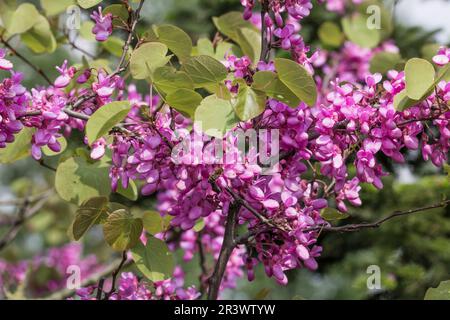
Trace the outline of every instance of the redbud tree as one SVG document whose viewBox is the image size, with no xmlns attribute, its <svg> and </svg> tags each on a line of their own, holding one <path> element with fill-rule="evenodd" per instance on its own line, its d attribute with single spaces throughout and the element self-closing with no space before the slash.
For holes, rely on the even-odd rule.
<svg viewBox="0 0 450 320">
<path fill-rule="evenodd" d="M 403 164 L 408 153 L 415 152 L 441 170 L 446 169 L 450 144 L 450 49 L 441 46 L 430 59 L 402 57 L 391 36 L 393 25 L 390 10 L 377 0 L 241 0 L 242 12 L 230 12 L 212 19 L 217 30 L 214 38 L 193 39 L 179 27 L 170 24 L 142 25 L 143 8 L 152 9 L 152 0 L 125 0 L 107 4 L 97 0 L 22 2 L 8 1 L 0 1 L 0 70 L 0 161 L 8 164 L 29 156 L 52 173 L 53 187 L 39 194 L 30 194 L 18 203 L 20 217 L 1 238 L 0 251 L 11 243 L 26 219 L 37 214 L 53 194 L 76 207 L 76 215 L 69 228 L 67 240 L 80 241 L 98 224 L 112 256 L 120 255 L 119 260 L 108 265 L 98 263 L 95 256 L 80 258 L 80 249 L 75 243 L 52 250 L 32 263 L 32 269 L 42 263 L 53 266 L 62 275 L 58 280 L 43 285 L 52 298 L 101 299 L 217 299 L 225 289 L 233 289 L 240 279 L 254 280 L 257 266 L 281 286 L 289 283 L 288 271 L 303 268 L 317 270 L 322 250 L 320 235 L 334 231 L 342 234 L 376 228 L 392 219 L 448 205 L 448 200 L 386 215 L 381 220 L 359 224 L 346 223 L 347 217 L 362 204 L 360 194 L 363 183 L 383 189 L 383 177 L 390 174 L 383 161 Z M 301 35 L 303 20 L 310 15 L 313 6 L 322 6 L 340 16 L 341 23 L 326 21 L 318 30 L 320 43 L 306 44 Z M 79 62 L 53 61 L 59 76 L 51 78 L 24 53 L 25 49 L 32 55 L 50 54 L 64 45 L 80 55 Z M 2 262 L 0 283 L 6 296 L 10 285 L 24 280 L 26 269 Z M 179 260 L 194 263 L 193 256 L 199 256 L 198 285 L 187 287 Z M 74 266 L 81 268 L 81 285 L 68 287 L 67 269 Z M 41 77 L 46 84 L 27 88 L 21 81 Z M 94 54 L 75 39 L 80 35 L 97 47 Z M 34 74 L 22 74 L 15 69 L 26 64 Z M 142 198 L 151 200 L 145 208 L 133 204 Z M 136 272 L 123 272 L 131 264 Z"/>
</svg>

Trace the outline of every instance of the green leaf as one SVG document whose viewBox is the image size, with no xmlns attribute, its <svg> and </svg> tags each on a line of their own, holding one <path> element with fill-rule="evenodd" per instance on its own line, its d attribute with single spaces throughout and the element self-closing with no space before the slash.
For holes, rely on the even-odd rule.
<svg viewBox="0 0 450 320">
<path fill-rule="evenodd" d="M 101 68 L 110 73 L 112 72 L 110 67 L 110 63 L 111 61 L 107 59 L 97 59 L 89 61 L 89 67 L 94 69 L 98 69 Z"/>
<path fill-rule="evenodd" d="M 73 157 L 61 162 L 58 167 L 55 178 L 55 188 L 60 197 L 65 200 L 73 203 L 80 204 L 93 197 L 100 196 L 107 196 L 110 194 L 111 190 L 109 175 L 109 165 L 100 161 L 93 163 L 89 163 L 84 157 Z"/>
<path fill-rule="evenodd" d="M 95 41 L 95 36 L 92 32 L 92 30 L 95 25 L 95 24 L 93 21 L 89 20 L 87 21 L 82 22 L 79 32 L 80 36 L 85 39 L 91 41 Z"/>
<path fill-rule="evenodd" d="M 50 157 L 58 155 L 62 153 L 66 150 L 67 146 L 67 140 L 62 136 L 57 139 L 57 140 L 60 144 L 61 148 L 59 152 L 55 152 L 52 150 L 47 146 L 42 147 L 42 151 L 45 155 Z"/>
<path fill-rule="evenodd" d="M 198 93 L 192 90 L 188 89 L 179 89 L 171 93 L 166 96 L 166 100 L 167 104 L 190 118 L 193 118 L 195 114 L 197 108 L 203 100 L 202 96 Z"/>
<path fill-rule="evenodd" d="M 144 79 L 151 78 L 155 70 L 166 65 L 171 57 L 167 56 L 168 48 L 165 44 L 157 42 L 153 42 L 149 43 L 146 43 L 142 45 L 136 50 L 132 53 L 130 63 L 130 70 L 132 75 L 134 79 Z"/>
<path fill-rule="evenodd" d="M 369 29 L 367 25 L 368 17 L 362 14 L 356 14 L 351 17 L 346 17 L 342 19 L 343 30 L 348 39 L 358 45 L 365 48 L 374 48 L 380 43 L 381 39 L 381 32 L 377 29 Z"/>
<path fill-rule="evenodd" d="M 87 9 L 97 5 L 98 4 L 102 2 L 102 0 L 77 0 L 78 4 L 84 9 Z"/>
<path fill-rule="evenodd" d="M 448 181 L 449 183 L 450 181 L 450 165 L 448 164 L 444 164 L 444 171 L 447 177 Z"/>
<path fill-rule="evenodd" d="M 231 92 L 230 91 L 224 82 L 222 82 L 217 84 L 206 87 L 206 89 L 212 93 L 216 94 L 216 96 L 222 99 L 227 100 L 231 100 L 232 98 Z"/>
<path fill-rule="evenodd" d="M 434 82 L 433 88 L 439 84 L 442 81 L 450 82 L 450 64 L 447 64 L 447 65 L 439 69 L 438 70 L 436 78 Z"/>
<path fill-rule="evenodd" d="M 285 85 L 281 81 L 276 73 L 269 71 L 259 71 L 254 76 L 254 81 L 252 85 L 253 89 L 264 92 L 270 97 L 274 98 L 288 105 L 293 108 L 297 108 L 300 102 L 300 99 Z"/>
<path fill-rule="evenodd" d="M 50 16 L 57 15 L 66 11 L 67 8 L 72 5 L 76 3 L 75 2 L 74 0 L 57 0 L 59 1 L 51 0 L 40 0 L 41 5 L 45 12 L 47 16 Z"/>
<path fill-rule="evenodd" d="M 426 63 L 422 63 L 426 60 L 416 58 L 422 64 L 424 68 L 428 69 L 427 74 L 424 80 L 428 86 L 426 89 L 424 84 L 419 83 L 417 84 L 419 80 L 416 74 L 417 70 L 413 70 L 415 69 L 414 65 L 410 64 L 408 73 L 409 73 L 410 84 L 409 90 L 414 94 L 414 89 L 419 90 L 415 92 L 418 96 L 420 92 L 424 92 L 419 99 L 414 99 L 409 96 L 408 91 L 408 81 L 406 85 L 406 89 L 397 94 L 394 98 L 394 106 L 397 111 L 402 111 L 410 107 L 418 104 L 432 94 L 433 90 L 442 80 L 446 81 L 450 81 L 450 64 L 438 70 L 436 77 L 434 77 L 434 67 L 433 70 L 433 81 L 431 81 L 431 69 L 425 67 Z M 406 68 L 405 71 L 406 74 Z"/>
<path fill-rule="evenodd" d="M 213 57 L 215 57 L 215 52 L 214 47 L 212 43 L 209 39 L 205 38 L 200 38 L 197 42 L 197 48 L 196 46 L 197 54 L 198 55 L 205 55 Z"/>
<path fill-rule="evenodd" d="M 108 201 L 108 197 L 94 197 L 84 202 L 77 210 L 75 219 L 72 226 L 73 237 L 77 241 L 94 225 L 99 223 L 101 219 L 105 219 L 107 217 Z"/>
<path fill-rule="evenodd" d="M 256 31 L 256 28 L 248 21 L 244 20 L 241 12 L 233 11 L 223 15 L 219 17 L 213 17 L 213 21 L 216 27 L 220 32 L 236 42 L 240 39 L 237 33 L 239 29 L 246 28 L 252 29 Z"/>
<path fill-rule="evenodd" d="M 182 61 L 189 57 L 191 55 L 193 44 L 192 46 L 192 41 L 188 34 L 181 29 L 175 26 L 166 24 L 167 25 L 163 25 L 153 26 L 153 31 L 156 36 L 156 40 L 166 45 L 169 49 L 172 52 Z"/>
<path fill-rule="evenodd" d="M 375 5 L 376 10 L 379 10 L 380 16 L 380 29 L 376 31 L 380 32 L 380 40 L 384 40 L 389 38 L 392 33 L 394 29 L 393 19 L 391 14 L 392 10 L 384 5 L 383 0 L 366 0 L 357 7 L 358 11 L 366 18 L 368 22 L 374 22 L 372 18 L 374 18 L 377 13 L 373 10 L 369 10 L 369 7 L 374 7 Z"/>
<path fill-rule="evenodd" d="M 189 89 L 194 90 L 194 84 L 192 80 L 186 73 L 181 71 L 177 71 L 171 67 L 166 66 L 161 68 L 156 69 L 153 75 L 153 80 L 154 84 L 158 87 L 158 90 L 162 90 L 164 93 L 168 94 L 178 90 L 179 89 Z"/>
<path fill-rule="evenodd" d="M 440 49 L 441 45 L 437 43 L 431 43 L 424 45 L 420 50 L 422 58 L 430 62 L 432 62 L 433 57 L 435 56 L 439 49 Z"/>
<path fill-rule="evenodd" d="M 339 211 L 333 208 L 326 208 L 321 211 L 321 217 L 326 220 L 329 221 L 334 221 L 347 219 L 350 216 L 346 213 L 342 213 Z"/>
<path fill-rule="evenodd" d="M 340 29 L 338 25 L 332 22 L 327 21 L 322 24 L 319 29 L 318 34 L 319 37 L 322 43 L 326 46 L 336 48 L 341 46 L 344 40 L 344 36 Z"/>
<path fill-rule="evenodd" d="M 153 235 L 155 235 L 162 232 L 167 231 L 170 225 L 170 221 L 171 221 L 173 217 L 171 216 L 164 216 L 164 217 L 159 214 L 159 212 L 153 211 L 145 211 L 142 218 L 143 222 L 144 229 L 149 233 Z"/>
<path fill-rule="evenodd" d="M 14 142 L 10 143 L 4 148 L 0 148 L 0 163 L 6 164 L 15 162 L 16 161 L 29 156 L 31 148 L 31 141 L 34 130 L 30 128 L 24 127 L 19 133 L 15 135 L 15 139 Z"/>
<path fill-rule="evenodd" d="M 205 98 L 195 112 L 195 123 L 197 126 L 201 126 L 201 130 L 208 135 L 219 138 L 222 138 L 225 133 L 239 122 L 236 116 L 230 101 L 221 99 L 214 95 L 212 95 Z"/>
<path fill-rule="evenodd" d="M 113 26 L 123 26 L 123 24 L 128 22 L 129 14 L 128 10 L 127 10 L 125 5 L 121 4 L 113 4 L 104 8 L 102 12 L 105 16 L 107 13 L 111 13 L 113 16 Z"/>
<path fill-rule="evenodd" d="M 372 59 L 370 65 L 370 73 L 378 73 L 385 74 L 391 70 L 399 70 L 399 65 L 403 59 L 399 53 L 388 52 L 384 51 L 385 52 L 380 52 L 375 54 Z"/>
<path fill-rule="evenodd" d="M 203 230 L 205 226 L 205 222 L 204 219 L 201 219 L 197 221 L 193 228 L 193 229 L 195 232 L 199 232 Z"/>
<path fill-rule="evenodd" d="M 31 29 L 26 32 L 21 34 L 21 39 L 24 43 L 29 48 L 36 53 L 41 54 L 45 52 L 50 53 L 54 52 L 56 50 L 57 46 L 56 40 L 51 30 L 50 25 L 47 19 L 43 16 L 39 16 L 37 21 Z"/>
<path fill-rule="evenodd" d="M 131 250 L 132 256 L 137 268 L 141 271 L 144 276 L 151 281 L 161 281 L 170 278 L 172 275 L 174 267 L 174 261 L 172 253 L 169 250 L 165 242 L 150 236 L 145 247 L 141 242 Z"/>
<path fill-rule="evenodd" d="M 307 105 L 312 106 L 316 103 L 317 97 L 317 90 L 315 82 L 312 77 L 305 68 L 294 61 L 286 59 L 279 58 L 275 60 L 275 67 L 277 71 L 279 79 L 302 101 L 306 103 Z"/>
<path fill-rule="evenodd" d="M 128 182 L 128 188 L 123 188 L 122 183 L 119 183 L 118 186 L 117 193 L 121 194 L 121 195 L 130 200 L 135 201 L 139 198 L 137 197 L 139 196 L 137 187 L 134 181 L 130 179 Z"/>
<path fill-rule="evenodd" d="M 214 58 L 219 61 L 223 61 L 225 60 L 225 56 L 232 54 L 238 56 L 242 56 L 242 54 L 237 46 L 231 43 L 225 41 L 221 41 L 217 44 Z"/>
<path fill-rule="evenodd" d="M 420 100 L 424 98 L 430 90 L 434 83 L 435 75 L 435 70 L 432 64 L 426 60 L 418 58 L 414 58 L 407 61 L 405 68 L 406 91 L 407 96 L 412 99 L 416 100 Z"/>
<path fill-rule="evenodd" d="M 124 42 L 121 38 L 113 36 L 110 36 L 107 40 L 101 43 L 102 47 L 104 47 L 106 50 L 112 54 L 117 57 L 121 57 L 123 50 Z"/>
<path fill-rule="evenodd" d="M 38 23 L 41 16 L 34 5 L 29 3 L 24 3 L 19 6 L 12 15 L 10 23 L 8 26 L 7 31 L 11 34 L 20 34 L 25 32 L 29 30 L 37 23 Z"/>
<path fill-rule="evenodd" d="M 1 24 L 0 31 L 4 31 L 5 30 L 1 27 L 8 29 L 12 19 L 14 11 L 16 10 L 16 1 L 14 0 L 8 0 L 4 1 L 0 1 L 0 14 Z M 3 36 L 7 36 L 6 34 Z"/>
<path fill-rule="evenodd" d="M 245 121 L 250 120 L 258 116 L 264 112 L 266 105 L 266 94 L 261 91 L 254 90 L 246 85 L 246 84 L 241 82 L 239 85 L 239 90 L 234 107 L 236 114 L 240 120 Z"/>
<path fill-rule="evenodd" d="M 226 67 L 220 62 L 213 58 L 209 56 L 202 55 L 202 56 L 191 57 L 186 60 L 183 64 L 181 70 L 187 73 L 188 75 L 193 81 L 196 88 L 203 87 L 211 84 L 215 84 L 220 82 L 226 79 L 228 73 Z"/>
<path fill-rule="evenodd" d="M 116 101 L 101 107 L 91 116 L 86 125 L 86 135 L 88 139 L 89 144 L 91 144 L 100 138 L 106 135 L 112 128 L 125 119 L 131 109 L 131 105 L 129 101 Z"/>
<path fill-rule="evenodd" d="M 394 106 L 395 110 L 400 111 L 402 111 L 408 108 L 418 104 L 421 101 L 411 99 L 407 96 L 406 89 L 405 89 L 400 92 L 394 97 Z"/>
<path fill-rule="evenodd" d="M 446 281 L 442 281 L 437 288 L 429 288 L 426 293 L 424 299 L 425 300 L 450 300 L 450 280 Z"/>
<path fill-rule="evenodd" d="M 129 211 L 121 209 L 111 213 L 103 225 L 103 231 L 106 242 L 116 251 L 124 251 L 134 247 L 140 243 L 139 239 L 141 235 L 143 228 L 142 220 L 138 218 L 134 218 L 132 214 Z"/>
<path fill-rule="evenodd" d="M 248 56 L 255 65 L 259 60 L 261 53 L 261 37 L 260 32 L 255 31 L 254 29 L 246 28 L 241 28 L 236 31 L 237 38 L 238 36 L 237 42 L 241 48 L 244 55 Z"/>
</svg>

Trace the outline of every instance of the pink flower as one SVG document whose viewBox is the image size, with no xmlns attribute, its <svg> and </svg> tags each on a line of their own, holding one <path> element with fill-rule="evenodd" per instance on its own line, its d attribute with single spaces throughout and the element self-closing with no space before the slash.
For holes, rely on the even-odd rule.
<svg viewBox="0 0 450 320">
<path fill-rule="evenodd" d="M 107 40 L 110 35 L 111 35 L 113 30 L 112 19 L 113 17 L 111 13 L 107 13 L 104 17 L 102 11 L 102 9 L 99 5 L 98 10 L 98 11 L 99 12 L 95 11 L 91 14 L 91 17 L 95 22 L 96 23 L 92 30 L 92 31 L 96 36 L 96 40 L 102 42 Z"/>
<path fill-rule="evenodd" d="M 66 59 L 61 67 L 56 67 L 56 68 L 60 73 L 61 75 L 55 80 L 54 85 L 57 88 L 63 88 L 67 87 L 74 76 L 77 70 L 73 67 L 69 67 L 68 69 L 68 62 Z"/>
<path fill-rule="evenodd" d="M 13 68 L 13 64 L 8 60 L 4 59 L 6 55 L 6 54 L 5 50 L 0 48 L 0 69 L 5 70 L 11 70 Z"/>
</svg>

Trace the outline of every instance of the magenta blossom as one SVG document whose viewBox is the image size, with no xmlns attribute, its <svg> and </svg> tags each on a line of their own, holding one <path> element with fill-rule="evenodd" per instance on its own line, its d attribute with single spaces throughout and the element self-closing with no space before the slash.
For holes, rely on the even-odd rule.
<svg viewBox="0 0 450 320">
<path fill-rule="evenodd" d="M 3 70 L 10 70 L 13 68 L 13 64 L 9 61 L 10 60 L 4 59 L 6 55 L 6 54 L 5 50 L 0 48 L 0 69 Z"/>
<path fill-rule="evenodd" d="M 106 15 L 103 15 L 101 6 L 100 8 L 99 6 L 98 11 L 99 12 L 95 11 L 91 14 L 91 17 L 95 22 L 96 23 L 92 30 L 92 31 L 96 36 L 96 40 L 101 42 L 106 41 L 111 34 L 112 34 L 113 28 L 112 21 L 113 17 L 111 13 L 107 13 Z"/>
</svg>

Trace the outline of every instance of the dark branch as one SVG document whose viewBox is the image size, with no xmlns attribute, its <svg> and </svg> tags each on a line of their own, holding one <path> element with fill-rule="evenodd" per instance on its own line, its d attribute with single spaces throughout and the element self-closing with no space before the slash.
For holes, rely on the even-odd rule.
<svg viewBox="0 0 450 320">
<path fill-rule="evenodd" d="M 120 263 L 116 269 L 115 268 L 112 274 L 112 279 L 111 288 L 106 294 L 105 292 L 104 300 L 108 300 L 109 298 L 115 291 L 117 277 L 120 272 L 122 268 L 125 264 L 127 260 L 127 251 L 123 251 L 122 254 L 122 259 Z"/>
<path fill-rule="evenodd" d="M 438 208 L 444 208 L 450 204 L 450 200 L 446 200 L 439 203 L 424 207 L 402 211 L 396 211 L 389 215 L 381 219 L 371 223 L 351 224 L 346 225 L 338 227 L 326 226 L 318 226 L 306 229 L 304 232 L 318 231 L 343 233 L 350 232 L 356 232 L 365 229 L 372 229 L 379 228 L 383 224 L 395 218 L 403 216 L 411 215 L 416 213 L 423 212 Z"/>
<path fill-rule="evenodd" d="M 230 205 L 230 206 L 226 221 L 225 232 L 220 254 L 212 275 L 209 279 L 209 283 L 208 300 L 217 300 L 221 283 L 226 269 L 227 264 L 234 249 L 236 245 L 235 243 L 236 233 L 236 226 L 238 214 L 241 207 L 241 205 L 235 202 Z"/>
<path fill-rule="evenodd" d="M 30 198 L 25 198 L 23 202 L 18 209 L 17 218 L 13 221 L 12 225 L 6 232 L 0 240 L 0 251 L 7 247 L 17 236 L 22 227 L 23 227 L 24 223 L 33 217 L 38 213 L 39 213 L 42 208 L 48 200 L 50 193 L 44 197 L 38 200 L 34 205 Z"/>
</svg>

